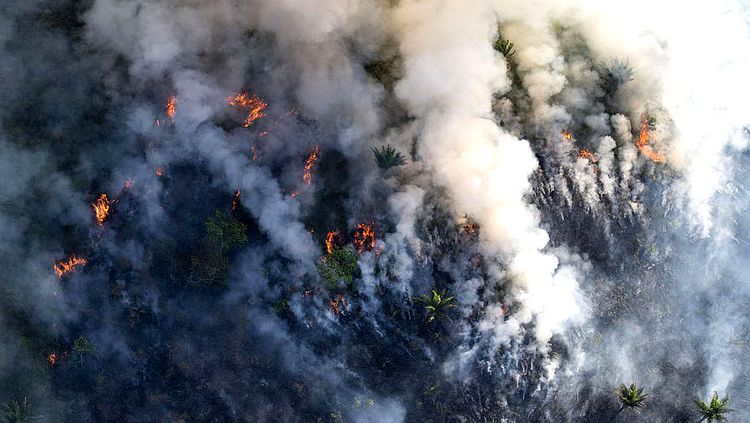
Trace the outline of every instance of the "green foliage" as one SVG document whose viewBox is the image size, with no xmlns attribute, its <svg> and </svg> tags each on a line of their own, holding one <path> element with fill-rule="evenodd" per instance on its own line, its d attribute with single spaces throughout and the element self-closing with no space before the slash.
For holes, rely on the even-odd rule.
<svg viewBox="0 0 750 423">
<path fill-rule="evenodd" d="M 334 287 L 341 281 L 350 284 L 358 267 L 357 263 L 358 259 L 356 251 L 348 245 L 346 247 L 334 249 L 331 253 L 321 258 L 318 264 L 318 272 L 323 279 L 330 287 Z"/>
<path fill-rule="evenodd" d="M 389 145 L 383 147 L 379 150 L 373 147 L 372 149 L 377 163 L 380 168 L 385 171 L 393 167 L 400 166 L 405 164 L 405 160 L 402 154 L 396 151 L 396 149 Z"/>
<path fill-rule="evenodd" d="M 280 299 L 274 303 L 273 307 L 276 312 L 276 313 L 280 314 L 284 313 L 289 310 L 288 300 L 284 298 Z"/>
<path fill-rule="evenodd" d="M 697 400 L 696 403 L 702 415 L 701 421 L 706 420 L 709 422 L 717 421 L 722 422 L 727 420 L 725 415 L 733 410 L 728 407 L 729 401 L 729 397 L 725 396 L 722 400 L 719 396 L 717 392 L 714 392 L 708 403 L 702 400 Z"/>
<path fill-rule="evenodd" d="M 212 286 L 226 285 L 230 264 L 228 253 L 234 248 L 243 246 L 248 241 L 246 225 L 232 216 L 227 217 L 223 212 L 217 210 L 213 217 L 209 217 L 205 222 L 206 236 L 200 248 L 193 253 L 190 258 L 190 268 L 191 274 L 189 278 L 191 283 Z"/>
<path fill-rule="evenodd" d="M 0 407 L 0 423 L 16 423 L 29 422 L 34 418 L 30 416 L 31 410 L 31 405 L 25 397 L 22 402 L 14 400 L 7 403 Z"/>
<path fill-rule="evenodd" d="M 424 304 L 428 314 L 428 323 L 431 322 L 437 318 L 443 316 L 447 316 L 447 310 L 455 306 L 452 302 L 454 297 L 450 296 L 446 296 L 446 290 L 444 289 L 439 293 L 433 289 L 432 292 L 432 296 L 424 294 L 417 299 L 420 303 Z"/>
<path fill-rule="evenodd" d="M 85 337 L 81 334 L 74 342 L 73 347 L 75 351 L 79 353 L 81 363 L 83 363 L 83 354 L 93 354 L 96 350 L 95 345 L 92 343 Z"/>
<path fill-rule="evenodd" d="M 246 233 L 247 228 L 245 224 L 237 220 L 235 217 L 231 216 L 228 219 L 223 212 L 217 210 L 213 218 L 208 218 L 205 224 L 209 241 L 213 244 L 220 247 L 222 251 L 226 251 L 234 247 L 244 245 L 248 240 Z"/>
<path fill-rule="evenodd" d="M 622 384 L 619 389 L 618 398 L 622 405 L 621 410 L 627 407 L 629 407 L 637 410 L 645 405 L 645 400 L 648 394 L 644 393 L 642 388 L 636 386 L 634 382 L 629 386 Z"/>
<path fill-rule="evenodd" d="M 497 51 L 501 53 L 506 59 L 509 58 L 515 54 L 515 47 L 513 43 L 508 40 L 504 39 L 499 35 L 494 43 L 493 48 Z"/>
</svg>

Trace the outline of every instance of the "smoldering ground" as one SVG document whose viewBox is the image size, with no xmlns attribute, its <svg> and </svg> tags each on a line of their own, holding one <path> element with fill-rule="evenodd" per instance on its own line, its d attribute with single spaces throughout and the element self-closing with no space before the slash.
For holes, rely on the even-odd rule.
<svg viewBox="0 0 750 423">
<path fill-rule="evenodd" d="M 734 1 L 679 6 L 684 18 L 675 20 L 673 2 L 363 1 L 185 1 L 53 0 L 2 4 L 0 120 L 0 243 L 2 266 L 0 401 L 7 421 L 468 421 L 693 421 L 702 417 L 694 402 L 716 392 L 730 397 L 731 421 L 747 420 L 748 302 L 746 232 L 748 163 L 746 145 L 747 10 Z M 632 381 L 650 393 L 640 412 L 622 408 L 614 391 Z M 100 222 L 91 205 L 107 206 Z"/>
</svg>

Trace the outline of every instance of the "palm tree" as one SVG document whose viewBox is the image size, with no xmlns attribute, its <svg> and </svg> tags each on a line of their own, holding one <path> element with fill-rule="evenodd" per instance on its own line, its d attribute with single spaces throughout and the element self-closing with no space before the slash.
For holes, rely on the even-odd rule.
<svg viewBox="0 0 750 423">
<path fill-rule="evenodd" d="M 26 398 L 21 402 L 14 400 L 0 407 L 0 423 L 21 423 L 30 421 L 34 418 L 30 416 L 31 408 L 30 402 Z"/>
<path fill-rule="evenodd" d="M 384 146 L 379 150 L 375 148 L 372 148 L 376 161 L 379 167 L 384 171 L 385 171 L 393 167 L 399 166 L 405 164 L 405 160 L 402 154 L 396 151 L 396 149 L 389 145 Z"/>
<path fill-rule="evenodd" d="M 618 397 L 621 403 L 620 412 L 627 407 L 632 408 L 637 411 L 645 405 L 645 399 L 649 395 L 643 392 L 643 388 L 637 387 L 635 383 L 633 383 L 629 386 L 622 384 L 619 389 Z"/>
<path fill-rule="evenodd" d="M 428 313 L 428 323 L 433 321 L 438 317 L 443 316 L 447 317 L 446 313 L 448 309 L 453 307 L 456 305 L 451 303 L 455 297 L 450 296 L 446 296 L 446 290 L 444 289 L 439 293 L 433 289 L 432 292 L 432 296 L 424 294 L 416 300 L 425 305 Z"/>
<path fill-rule="evenodd" d="M 515 48 L 513 43 L 508 40 L 502 38 L 499 35 L 493 46 L 495 50 L 499 52 L 507 59 L 515 54 Z"/>
<path fill-rule="evenodd" d="M 717 392 L 714 392 L 708 403 L 702 400 L 697 400 L 696 403 L 702 415 L 701 421 L 705 420 L 709 423 L 715 421 L 722 422 L 727 420 L 725 414 L 734 411 L 728 407 L 729 397 L 725 395 L 724 399 L 720 399 Z"/>
</svg>

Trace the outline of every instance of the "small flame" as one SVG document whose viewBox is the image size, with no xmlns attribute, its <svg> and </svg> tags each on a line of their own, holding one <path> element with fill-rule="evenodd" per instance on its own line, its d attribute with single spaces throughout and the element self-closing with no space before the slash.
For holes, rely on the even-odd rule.
<svg viewBox="0 0 750 423">
<path fill-rule="evenodd" d="M 571 132 L 567 130 L 562 130 L 561 133 L 562 137 L 567 140 L 570 141 L 575 141 Z"/>
<path fill-rule="evenodd" d="M 595 155 L 590 151 L 586 149 L 580 149 L 579 154 L 579 158 L 583 158 L 587 159 L 591 162 L 593 163 L 597 161 L 597 159 Z"/>
<path fill-rule="evenodd" d="M 48 355 L 47 360 L 50 364 L 53 367 L 56 363 L 58 361 L 58 357 L 56 353 L 53 351 Z"/>
<path fill-rule="evenodd" d="M 339 231 L 329 231 L 327 234 L 325 242 L 326 246 L 327 253 L 330 254 L 332 253 L 334 248 L 339 244 L 340 240 L 340 236 L 338 232 Z"/>
<path fill-rule="evenodd" d="M 461 224 L 462 233 L 466 235 L 471 236 L 477 233 L 481 226 L 467 215 L 462 219 L 463 221 Z"/>
<path fill-rule="evenodd" d="M 170 96 L 165 107 L 165 110 L 167 115 L 170 119 L 173 123 L 174 122 L 177 100 L 176 96 L 172 95 L 173 96 Z"/>
<path fill-rule="evenodd" d="M 134 184 L 134 181 L 130 179 L 127 179 L 124 183 L 123 189 L 126 191 L 131 190 Z"/>
<path fill-rule="evenodd" d="M 237 209 L 239 202 L 241 193 L 239 189 L 235 192 L 232 202 L 232 204 L 231 206 L 233 211 Z"/>
<path fill-rule="evenodd" d="M 160 166 L 156 168 L 155 173 L 157 177 L 161 177 L 164 176 L 164 169 Z"/>
<path fill-rule="evenodd" d="M 639 138 L 636 143 L 637 148 L 646 156 L 652 161 L 656 163 L 662 163 L 666 162 L 666 157 L 662 154 L 657 152 L 648 144 L 649 140 L 649 133 L 648 135 L 649 127 L 648 120 L 645 114 L 642 119 L 641 129 L 640 133 Z"/>
<path fill-rule="evenodd" d="M 110 202 L 106 194 L 102 193 L 98 199 L 95 203 L 91 204 L 95 214 L 95 218 L 98 225 L 102 226 L 109 214 L 110 206 Z"/>
<path fill-rule="evenodd" d="M 346 301 L 343 295 L 344 294 L 338 294 L 337 298 L 333 299 L 329 301 L 330 308 L 334 315 L 338 316 L 341 312 L 341 305 L 346 306 Z"/>
<path fill-rule="evenodd" d="M 242 92 L 226 99 L 230 106 L 243 110 L 246 110 L 248 114 L 243 123 L 242 127 L 249 127 L 257 120 L 265 116 L 264 110 L 267 106 L 266 102 L 256 95 L 250 95 L 246 92 Z"/>
<path fill-rule="evenodd" d="M 74 271 L 78 267 L 86 265 L 88 263 L 86 259 L 78 257 L 74 255 L 66 259 L 57 261 L 53 266 L 53 268 L 58 278 L 61 278 L 66 275 Z"/>
<path fill-rule="evenodd" d="M 294 199 L 295 198 L 299 195 L 299 192 L 297 191 L 295 191 L 290 194 L 290 198 Z"/>
<path fill-rule="evenodd" d="M 375 237 L 374 224 L 370 223 L 362 223 L 358 224 L 354 234 L 354 243 L 359 253 L 366 251 L 372 251 L 375 246 Z"/>
<path fill-rule="evenodd" d="M 305 163 L 305 171 L 303 176 L 303 180 L 306 185 L 310 185 L 312 181 L 312 168 L 319 158 L 319 147 L 316 145 L 308 156 Z"/>
</svg>

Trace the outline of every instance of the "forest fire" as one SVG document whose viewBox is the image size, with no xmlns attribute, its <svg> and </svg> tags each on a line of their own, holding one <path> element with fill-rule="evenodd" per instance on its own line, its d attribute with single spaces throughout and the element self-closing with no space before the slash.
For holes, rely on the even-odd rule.
<svg viewBox="0 0 750 423">
<path fill-rule="evenodd" d="M 233 199 L 231 205 L 232 210 L 234 211 L 237 209 L 239 202 L 241 193 L 239 189 L 237 189 L 233 197 Z"/>
<path fill-rule="evenodd" d="M 580 149 L 578 156 L 580 158 L 588 159 L 590 162 L 595 163 L 597 160 L 596 156 L 592 152 L 587 149 Z"/>
<path fill-rule="evenodd" d="M 325 241 L 327 253 L 330 254 L 334 251 L 333 250 L 341 245 L 341 237 L 338 231 L 329 231 L 326 236 L 326 240 Z"/>
<path fill-rule="evenodd" d="M 247 115 L 243 123 L 242 127 L 249 127 L 257 120 L 265 116 L 265 112 L 264 111 L 268 104 L 256 95 L 250 95 L 246 92 L 242 92 L 226 99 L 230 106 L 247 111 Z"/>
<path fill-rule="evenodd" d="M 662 163 L 666 162 L 666 158 L 664 155 L 657 152 L 648 144 L 649 140 L 649 123 L 647 118 L 644 114 L 641 125 L 641 130 L 636 145 L 639 150 L 652 161 L 656 163 Z"/>
<path fill-rule="evenodd" d="M 310 185 L 312 181 L 312 169 L 315 164 L 319 158 L 319 147 L 316 145 L 308 156 L 305 163 L 305 169 L 303 177 L 303 180 L 306 185 Z"/>
<path fill-rule="evenodd" d="M 106 193 L 102 193 L 96 202 L 91 204 L 95 214 L 95 218 L 98 225 L 102 226 L 107 218 L 109 214 L 110 206 L 110 201 Z"/>
<path fill-rule="evenodd" d="M 172 122 L 174 122 L 177 100 L 176 96 L 172 95 L 173 96 L 170 96 L 168 100 L 165 108 L 165 112 Z"/>
<path fill-rule="evenodd" d="M 64 260 L 59 260 L 54 264 L 53 268 L 58 278 L 61 278 L 77 269 L 78 267 L 86 265 L 88 263 L 86 259 L 78 257 L 74 255 Z"/>
<path fill-rule="evenodd" d="M 50 366 L 54 367 L 54 366 L 58 360 L 58 358 L 57 354 L 53 351 L 48 355 L 47 360 L 50 364 Z"/>
<path fill-rule="evenodd" d="M 354 234 L 354 243 L 359 253 L 363 253 L 365 251 L 372 251 L 375 246 L 375 232 L 373 223 L 362 223 L 358 224 Z"/>
</svg>

